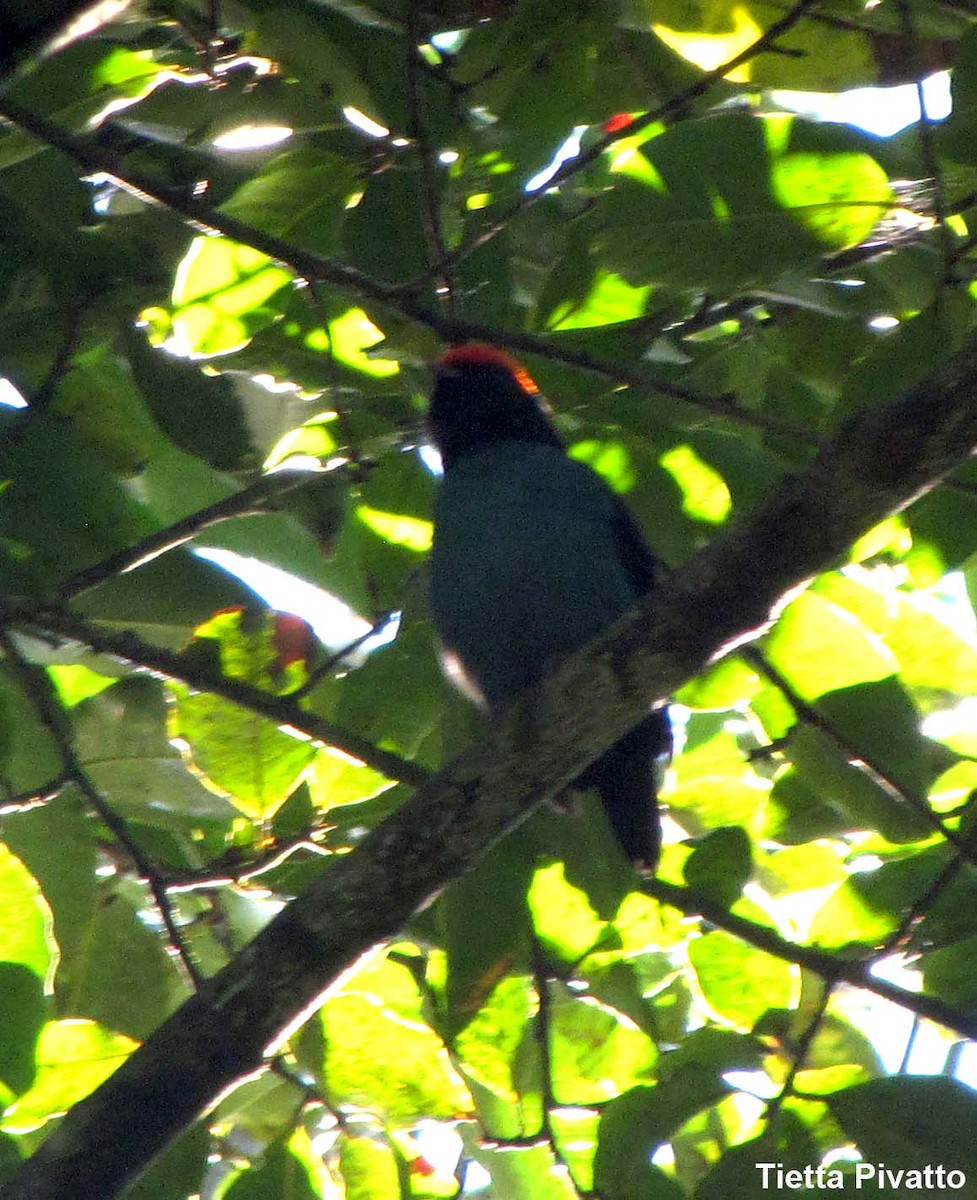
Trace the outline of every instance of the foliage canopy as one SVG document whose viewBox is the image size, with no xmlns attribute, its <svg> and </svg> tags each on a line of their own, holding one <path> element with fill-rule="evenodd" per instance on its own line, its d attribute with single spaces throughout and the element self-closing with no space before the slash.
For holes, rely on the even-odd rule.
<svg viewBox="0 0 977 1200">
<path fill-rule="evenodd" d="M 977 31 L 957 7 L 932 0 L 687 4 L 672 0 L 249 0 L 84 7 L 0 0 L 0 376 L 25 405 L 0 408 L 0 784 L 0 1195 L 19 1196 L 23 1160 L 277 911 L 330 869 L 471 738 L 474 726 L 442 682 L 423 601 L 433 476 L 417 448 L 430 362 L 448 342 L 479 336 L 517 352 L 552 402 L 569 445 L 620 490 L 668 567 L 678 571 L 849 427 L 932 376 L 973 337 Z M 640 887 L 595 810 L 537 813 L 340 981 L 258 1075 L 239 1084 L 125 1191 L 128 1197 L 448 1197 L 479 1184 L 505 1200 L 756 1197 L 759 1162 L 853 1171 L 856 1158 L 907 1172 L 940 1163 L 977 1181 L 977 1101 L 954 1076 L 965 1039 L 977 1032 L 977 876 L 971 795 L 977 784 L 977 470 L 961 468 L 882 521 L 782 605 L 770 627 L 682 687 L 683 741 L 667 787 L 667 844 L 656 886 Z M 953 115 L 886 138 L 786 110 L 785 92 L 826 92 L 919 79 L 924 67 L 953 67 Z M 247 559 L 288 574 L 287 598 L 272 606 L 234 572 Z M 427 1160 L 419 1129 L 456 1130 L 463 1168 Z M 323 590 L 315 630 L 285 611 L 306 584 Z M 874 1035 L 886 1023 L 909 1043 L 900 1070 Z M 944 1077 L 921 1073 L 911 1046 L 923 1035 Z M 829 505 L 860 513 L 857 482 Z M 755 546 L 758 581 L 781 551 Z M 114 1145 L 97 1146 L 107 1179 Z"/>
</svg>

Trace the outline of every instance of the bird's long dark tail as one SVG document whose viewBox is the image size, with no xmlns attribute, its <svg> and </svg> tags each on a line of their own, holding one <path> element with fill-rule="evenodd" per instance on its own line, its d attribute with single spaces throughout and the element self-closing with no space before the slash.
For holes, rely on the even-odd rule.
<svg viewBox="0 0 977 1200">
<path fill-rule="evenodd" d="M 653 871 L 658 861 L 661 840 L 657 799 L 661 773 L 671 745 L 670 728 L 666 712 L 656 711 L 632 730 L 586 770 L 575 782 L 578 788 L 598 791 L 613 830 L 626 856 L 638 866 Z"/>
</svg>

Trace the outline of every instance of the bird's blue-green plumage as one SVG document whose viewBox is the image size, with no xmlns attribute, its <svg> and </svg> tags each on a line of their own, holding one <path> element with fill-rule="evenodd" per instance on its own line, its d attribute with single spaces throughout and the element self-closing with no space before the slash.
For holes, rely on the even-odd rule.
<svg viewBox="0 0 977 1200">
<path fill-rule="evenodd" d="M 429 426 L 446 471 L 435 502 L 435 531 L 430 570 L 431 607 L 436 628 L 449 657 L 463 669 L 469 689 L 498 712 L 556 661 L 587 643 L 631 607 L 654 586 L 655 559 L 623 503 L 589 467 L 568 457 L 542 402 L 514 372 L 519 369 L 491 347 L 462 347 L 447 355 L 430 401 Z M 661 760 L 670 745 L 666 713 L 655 711 L 577 779 L 578 786 L 597 788 L 621 846 L 630 858 L 653 867 L 658 855 L 659 832 L 655 795 Z"/>
</svg>

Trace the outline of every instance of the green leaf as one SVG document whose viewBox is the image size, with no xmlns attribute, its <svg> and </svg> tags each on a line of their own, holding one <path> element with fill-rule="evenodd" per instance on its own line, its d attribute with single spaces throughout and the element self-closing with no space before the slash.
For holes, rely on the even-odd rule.
<svg viewBox="0 0 977 1200">
<path fill-rule="evenodd" d="M 882 639 L 898 660 L 902 679 L 909 686 L 940 689 L 966 695 L 977 691 L 977 636 L 962 629 L 951 606 L 928 595 L 910 594 L 879 582 L 873 574 L 858 576 L 849 571 L 844 574 L 833 573 L 821 577 L 815 586 L 816 591 L 851 613 Z"/>
<path fill-rule="evenodd" d="M 449 1119 L 468 1109 L 470 1103 L 466 1089 L 450 1064 L 439 1037 L 422 1021 L 421 1002 L 414 980 L 406 968 L 388 959 L 350 976 L 342 988 L 329 996 L 319 1015 L 324 1041 L 321 1069 L 324 1088 L 332 1104 L 353 1104 L 369 1109 L 395 1124 L 410 1125 L 424 1118 Z"/>
<path fill-rule="evenodd" d="M 698 841 L 683 868 L 684 878 L 689 887 L 725 907 L 730 907 L 739 896 L 753 872 L 751 845 L 748 835 L 737 825 L 714 830 Z"/>
<path fill-rule="evenodd" d="M 839 249 L 858 242 L 885 212 L 891 195 L 883 170 L 865 154 L 793 149 L 790 143 L 792 118 L 760 119 L 729 113 L 679 124 L 635 150 L 625 152 L 614 162 L 615 186 L 600 203 L 601 229 L 596 243 L 602 264 L 636 285 L 652 282 L 726 292 L 772 281 L 789 268 L 805 269 L 825 247 Z"/>
<path fill-rule="evenodd" d="M 135 383 L 158 426 L 180 449 L 199 456 L 217 469 L 232 470 L 245 466 L 253 455 L 250 435 L 244 421 L 240 400 L 230 379 L 224 376 L 206 374 L 196 365 L 174 356 L 161 347 L 152 347 L 140 330 L 126 327 L 122 334 L 127 357 Z"/>
<path fill-rule="evenodd" d="M 55 588 L 62 579 L 137 540 L 145 530 L 143 514 L 63 416 L 50 409 L 34 416 L 18 437 L 8 438 L 0 451 L 0 478 L 8 482 L 0 494 L 0 584 L 11 593 Z"/>
<path fill-rule="evenodd" d="M 171 298 L 172 308 L 169 318 L 176 349 L 185 356 L 208 357 L 231 353 L 246 345 L 255 331 L 274 319 L 275 310 L 269 303 L 291 280 L 291 274 L 256 249 L 224 239 L 200 236 L 194 239 L 175 279 Z"/>
<path fill-rule="evenodd" d="M 184 1133 L 155 1159 L 141 1176 L 125 1190 L 125 1200 L 182 1200 L 193 1191 L 206 1171 L 211 1147 L 211 1138 L 205 1122 L 200 1122 Z"/>
<path fill-rule="evenodd" d="M 124 887 L 114 891 L 102 887 L 97 908 L 88 917 L 80 939 L 59 980 L 59 996 L 66 1015 L 90 1017 L 107 1028 L 121 1031 L 135 1038 L 145 1039 L 189 995 L 184 980 L 156 931 L 147 926 L 141 911 L 146 899 L 141 888 L 135 890 L 135 903 Z"/>
<path fill-rule="evenodd" d="M 121 1065 L 137 1047 L 137 1043 L 121 1034 L 112 1032 L 92 1021 L 76 1019 L 49 1022 L 42 1030 L 37 1049 L 37 1076 L 32 1087 L 5 1111 L 0 1126 L 7 1132 L 24 1133 L 40 1128 L 48 1121 L 61 1115 L 95 1089 Z"/>
<path fill-rule="evenodd" d="M 864 683 L 884 680 L 897 671 L 896 661 L 885 645 L 848 612 L 818 593 L 807 591 L 796 597 L 784 610 L 764 644 L 764 656 L 788 681 L 804 700 L 812 701 L 825 694 Z"/>
<path fill-rule="evenodd" d="M 97 863 L 96 828 L 77 789 L 68 786 L 52 803 L 4 816 L 4 832 L 6 843 L 37 881 L 53 917 L 53 932 L 60 955 L 57 964 L 56 986 L 70 991 L 72 975 L 79 961 L 87 952 L 86 939 L 94 913 L 98 888 L 95 872 Z M 44 978 L 51 967 L 49 962 L 38 976 Z"/>
<path fill-rule="evenodd" d="M 630 1200 L 634 1197 L 648 1197 L 657 1200 L 678 1200 L 685 1193 L 649 1161 L 652 1155 L 689 1117 L 721 1100 L 730 1090 L 712 1069 L 689 1065 L 655 1087 L 638 1086 L 613 1101 L 604 1111 L 600 1124 L 599 1142 L 594 1164 L 595 1189 L 609 1200 Z"/>
<path fill-rule="evenodd" d="M 189 642 L 194 629 L 217 610 L 258 604 L 256 593 L 231 574 L 184 547 L 178 547 L 113 577 L 75 599 L 74 606 L 86 615 L 108 625 L 138 633 L 152 644 L 180 650 Z"/>
<path fill-rule="evenodd" d="M 35 1077 L 35 1047 L 46 1017 L 43 979 L 20 963 L 0 961 L 0 1085 L 15 1095 L 25 1093 L 31 1086 Z"/>
<path fill-rule="evenodd" d="M 188 770 L 179 751 L 171 743 L 167 731 L 167 704 L 161 685 L 146 676 L 131 676 L 73 709 L 78 755 L 93 781 L 111 805 L 124 816 L 150 824 L 185 826 L 189 820 L 213 819 L 228 820 L 232 811 L 224 798 L 209 790 Z"/>
<path fill-rule="evenodd" d="M 918 809 L 857 762 L 851 761 L 851 754 L 825 733 L 809 724 L 796 727 L 791 735 L 787 751 L 798 772 L 801 784 L 811 789 L 820 799 L 845 816 L 848 828 L 878 830 L 889 842 L 908 842 L 927 836 L 935 827 Z M 865 697 L 860 703 L 871 703 L 871 697 Z M 883 702 L 888 698 L 884 692 L 880 698 Z M 859 743 L 867 753 L 865 741 Z"/>
<path fill-rule="evenodd" d="M 476 1100 L 481 1120 L 490 1136 L 502 1138 L 518 1137 L 525 1121 L 537 1113 L 540 1107 L 539 1087 L 527 1081 L 523 1061 L 536 1001 L 528 977 L 520 973 L 502 979 L 482 1002 L 476 1013 L 460 1032 L 455 1042 L 458 1065 Z"/>
<path fill-rule="evenodd" d="M 403 1195 L 398 1161 L 391 1147 L 374 1138 L 363 1136 L 346 1136 L 340 1142 L 339 1168 L 345 1185 L 345 1197 L 349 1200 L 400 1200 Z"/>
<path fill-rule="evenodd" d="M 255 176 L 244 183 L 221 207 L 221 211 L 267 232 L 324 255 L 334 254 L 338 245 L 340 227 L 345 214 L 346 202 L 356 183 L 353 166 L 336 153 L 319 152 L 303 147 L 277 156 Z"/>
<path fill-rule="evenodd" d="M 533 870 L 532 858 L 519 837 L 506 837 L 490 850 L 472 871 L 455 881 L 438 903 L 435 915 L 440 943 L 447 955 L 446 1004 L 445 1020 L 446 1036 L 455 1037 L 476 1015 L 506 974 L 528 970 L 530 925 L 526 909 L 527 889 Z"/>
<path fill-rule="evenodd" d="M 319 1186 L 319 1180 L 311 1177 L 308 1165 L 291 1150 L 288 1139 L 279 1139 L 266 1150 L 260 1162 L 241 1173 L 223 1196 L 223 1200 L 267 1200 L 272 1196 L 287 1200 L 315 1200 L 323 1194 Z"/>
<path fill-rule="evenodd" d="M 578 1106 L 599 1103 L 606 1100 L 610 1090 L 620 1093 L 649 1076 L 658 1056 L 656 1046 L 646 1034 L 634 1028 L 632 1022 L 607 1009 L 575 996 L 562 986 L 552 983 L 550 987 L 551 1000 L 550 1025 L 538 1035 L 550 1037 L 552 1086 L 561 1103 Z"/>
<path fill-rule="evenodd" d="M 51 913 L 36 880 L 21 860 L 14 855 L 4 844 L 0 843 L 0 910 L 3 914 L 3 922 L 0 931 L 0 961 L 22 966 L 35 975 L 42 983 L 47 981 L 56 959 L 56 950 L 51 931 Z"/>
<path fill-rule="evenodd" d="M 771 1007 L 788 1007 L 796 990 L 795 969 L 790 965 L 750 946 L 724 931 L 714 931 L 692 941 L 689 946 L 689 956 L 707 1004 L 723 1018 L 747 1030 Z"/>
<path fill-rule="evenodd" d="M 423 211 L 422 180 L 418 171 L 392 168 L 371 176 L 358 204 L 347 213 L 343 234 L 343 241 L 354 264 L 363 272 L 386 283 L 405 283 L 423 274 L 427 270 L 426 234 L 421 215 Z"/>
<path fill-rule="evenodd" d="M 882 1181 L 878 1173 L 883 1163 L 889 1171 L 921 1172 L 928 1165 L 962 1173 L 967 1178 L 974 1178 L 977 1171 L 977 1102 L 971 1089 L 954 1080 L 931 1076 L 900 1076 L 872 1081 L 836 1093 L 828 1098 L 829 1107 L 845 1133 L 858 1147 L 864 1158 L 863 1183 L 878 1187 Z M 904 1186 L 912 1186 L 912 1180 L 907 1174 L 902 1181 Z M 886 1177 L 888 1186 L 897 1187 L 898 1181 Z"/>
</svg>

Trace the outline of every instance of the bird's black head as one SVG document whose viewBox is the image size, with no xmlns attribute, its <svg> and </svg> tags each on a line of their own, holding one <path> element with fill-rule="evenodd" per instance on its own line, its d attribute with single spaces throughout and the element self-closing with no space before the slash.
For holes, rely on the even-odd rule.
<svg viewBox="0 0 977 1200">
<path fill-rule="evenodd" d="M 460 458 L 493 443 L 515 441 L 549 445 L 562 449 L 563 444 L 551 421 L 549 408 L 530 377 L 518 363 L 498 348 L 482 343 L 471 343 L 448 350 L 436 367 L 437 376 L 428 411 L 427 422 L 431 439 L 439 451 L 446 471 Z"/>
</svg>

